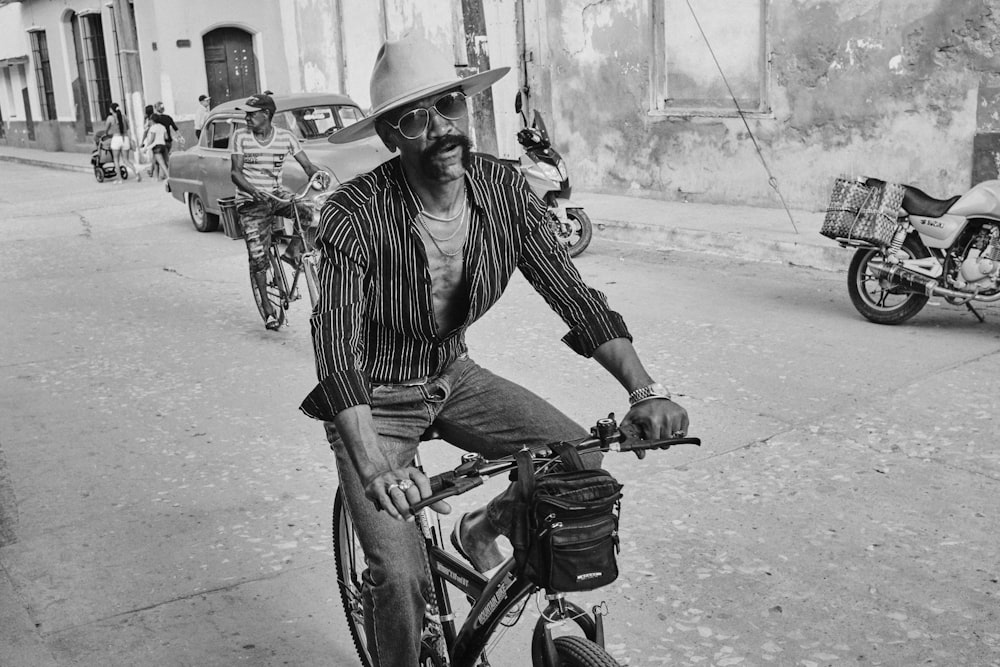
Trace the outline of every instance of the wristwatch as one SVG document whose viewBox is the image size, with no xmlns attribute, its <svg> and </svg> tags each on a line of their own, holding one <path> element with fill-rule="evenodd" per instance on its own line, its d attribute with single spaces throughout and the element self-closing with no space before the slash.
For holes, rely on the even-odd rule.
<svg viewBox="0 0 1000 667">
<path fill-rule="evenodd" d="M 670 400 L 672 396 L 669 390 L 663 385 L 659 383 L 652 384 L 638 388 L 630 393 L 628 398 L 631 407 L 640 402 L 653 398 L 664 398 Z"/>
</svg>

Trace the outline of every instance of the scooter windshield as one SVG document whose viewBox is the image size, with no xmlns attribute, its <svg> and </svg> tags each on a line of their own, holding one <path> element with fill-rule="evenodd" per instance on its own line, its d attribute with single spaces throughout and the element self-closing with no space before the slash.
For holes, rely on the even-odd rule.
<svg viewBox="0 0 1000 667">
<path fill-rule="evenodd" d="M 541 115 L 537 109 L 534 112 L 533 127 L 538 130 L 544 142 L 548 142 L 549 140 L 547 129 Z"/>
</svg>

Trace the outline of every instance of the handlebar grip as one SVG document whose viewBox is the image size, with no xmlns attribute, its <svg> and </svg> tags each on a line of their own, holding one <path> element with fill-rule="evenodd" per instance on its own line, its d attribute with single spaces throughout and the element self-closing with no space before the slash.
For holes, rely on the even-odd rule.
<svg viewBox="0 0 1000 667">
<path fill-rule="evenodd" d="M 455 471 L 447 471 L 431 477 L 429 479 L 432 494 L 436 494 L 442 490 L 446 485 L 454 480 L 456 476 Z"/>
<path fill-rule="evenodd" d="M 430 496 L 416 503 L 410 505 L 410 513 L 415 514 L 427 507 L 447 498 L 455 495 L 459 495 L 483 484 L 485 478 L 476 476 L 478 477 L 461 477 L 453 479 L 448 482 L 442 480 L 440 490 L 435 492 Z M 432 478 L 432 490 L 434 487 L 435 479 L 444 475 Z"/>
<path fill-rule="evenodd" d="M 624 440 L 619 443 L 619 448 L 621 452 L 636 451 L 654 449 L 667 449 L 673 446 L 689 444 L 691 445 L 700 446 L 701 442 L 700 438 L 694 437 L 682 437 L 657 440 L 630 439 Z"/>
</svg>

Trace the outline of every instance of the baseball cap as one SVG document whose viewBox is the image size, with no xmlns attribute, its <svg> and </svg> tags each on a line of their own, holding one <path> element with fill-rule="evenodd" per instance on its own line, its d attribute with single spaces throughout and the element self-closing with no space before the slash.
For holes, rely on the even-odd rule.
<svg viewBox="0 0 1000 667">
<path fill-rule="evenodd" d="M 277 109 L 273 100 L 269 95 L 263 94 L 257 94 L 250 97 L 242 104 L 236 107 L 236 111 L 247 112 L 251 112 L 263 110 L 269 110 L 273 112 Z"/>
<path fill-rule="evenodd" d="M 198 100 L 200 102 L 210 98 L 206 95 L 202 94 L 203 95 L 199 95 Z"/>
</svg>

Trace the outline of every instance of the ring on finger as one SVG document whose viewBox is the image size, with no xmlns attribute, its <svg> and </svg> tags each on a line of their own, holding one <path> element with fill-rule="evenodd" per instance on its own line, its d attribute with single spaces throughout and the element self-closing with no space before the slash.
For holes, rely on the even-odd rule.
<svg viewBox="0 0 1000 667">
<path fill-rule="evenodd" d="M 405 493 L 408 489 L 412 487 L 413 485 L 412 481 L 408 479 L 401 479 L 396 485 L 401 491 Z"/>
<path fill-rule="evenodd" d="M 394 489 L 399 489 L 401 488 L 399 483 L 393 483 L 387 486 L 386 491 L 387 494 L 392 492 L 391 491 Z"/>
<path fill-rule="evenodd" d="M 670 437 L 677 438 L 682 438 L 686 436 L 686 432 L 683 430 L 679 430 L 672 433 Z"/>
</svg>

